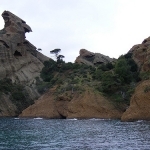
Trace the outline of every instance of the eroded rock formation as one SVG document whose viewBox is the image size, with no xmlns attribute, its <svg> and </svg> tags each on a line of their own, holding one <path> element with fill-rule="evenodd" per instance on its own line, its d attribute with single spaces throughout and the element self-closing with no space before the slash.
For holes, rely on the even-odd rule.
<svg viewBox="0 0 150 150">
<path fill-rule="evenodd" d="M 8 11 L 3 11 L 2 16 L 5 22 L 4 28 L 0 31 L 0 79 L 9 78 L 14 82 L 16 83 L 20 83 L 24 85 L 29 94 L 29 98 L 34 99 L 40 96 L 39 94 L 34 87 L 36 81 L 34 77 L 38 77 L 40 74 L 40 72 L 43 67 L 43 63 L 44 61 L 50 59 L 37 51 L 35 46 L 25 39 L 25 33 L 28 32 L 32 32 L 31 28 L 27 25 L 25 21 L 21 19 L 12 13 Z M 0 113 L 2 116 L 8 112 L 2 111 Z M 8 111 L 12 111 L 11 108 L 15 111 L 15 107 L 11 107 Z M 0 110 L 5 110 L 1 107 L 0 105 Z M 5 107 L 9 107 L 6 104 Z"/>
<path fill-rule="evenodd" d="M 92 65 L 102 64 L 104 63 L 105 64 L 113 61 L 114 60 L 109 57 L 99 53 L 93 53 L 85 49 L 81 49 L 80 51 L 80 55 L 76 58 L 75 63 L 84 64 L 94 66 Z"/>
<path fill-rule="evenodd" d="M 54 88 L 49 91 L 49 92 L 45 94 L 38 100 L 32 105 L 23 111 L 20 117 L 37 117 L 56 118 L 86 118 L 84 119 L 91 118 L 97 118 L 116 119 L 121 118 L 121 116 L 123 112 L 114 107 L 114 105 L 104 97 L 102 96 L 98 93 L 94 93 L 92 89 L 87 89 L 86 91 L 81 94 L 72 94 L 62 95 L 56 98 L 53 93 L 55 90 Z"/>
<path fill-rule="evenodd" d="M 11 78 L 14 82 L 16 81 L 23 82 L 27 83 L 39 74 L 41 69 L 42 69 L 43 65 L 42 61 L 48 60 L 47 56 L 43 56 L 37 51 L 35 46 L 25 39 L 25 34 L 26 32 L 30 32 L 32 31 L 30 27 L 26 24 L 26 22 L 21 19 L 10 12 L 8 11 L 4 11 L 2 15 L 3 19 L 4 19 L 5 23 L 4 29 L 0 30 L 0 63 L 1 61 L 0 70 L 0 79 L 7 77 Z M 39 58 L 37 58 L 38 55 Z"/>
</svg>

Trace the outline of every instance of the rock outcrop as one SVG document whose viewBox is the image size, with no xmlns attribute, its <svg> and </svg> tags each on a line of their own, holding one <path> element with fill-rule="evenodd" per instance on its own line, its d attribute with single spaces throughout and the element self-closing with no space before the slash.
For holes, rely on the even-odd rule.
<svg viewBox="0 0 150 150">
<path fill-rule="evenodd" d="M 26 32 L 30 32 L 32 31 L 30 27 L 26 24 L 26 22 L 21 19 L 10 12 L 8 11 L 4 11 L 2 15 L 3 19 L 4 19 L 5 23 L 4 29 L 0 30 L 0 63 L 1 61 L 0 70 L 0 79 L 7 78 L 5 77 L 11 78 L 14 82 L 17 81 L 21 82 L 28 83 L 33 80 L 36 76 L 38 76 L 43 66 L 43 61 L 48 60 L 48 58 L 37 51 L 35 46 L 25 39 L 25 34 Z"/>
<path fill-rule="evenodd" d="M 123 121 L 128 121 L 145 120 L 150 120 L 150 80 L 148 80 L 141 82 L 136 88 L 134 94 L 133 94 L 131 99 L 129 108 L 126 111 L 123 115 L 121 119 Z"/>
<path fill-rule="evenodd" d="M 32 31 L 30 27 L 26 24 L 26 22 L 15 15 L 8 11 L 3 11 L 2 16 L 5 22 L 5 26 L 4 27 L 0 32 L 0 79 L 9 78 L 15 83 L 19 83 L 25 86 L 27 91 L 28 91 L 29 97 L 29 98 L 34 99 L 39 97 L 41 95 L 36 91 L 35 86 L 35 81 L 36 83 L 35 77 L 39 77 L 41 69 L 43 68 L 43 63 L 44 61 L 50 59 L 39 52 L 38 52 L 35 46 L 25 39 L 25 34 L 26 32 L 30 32 Z M 7 110 L 6 112 L 1 112 L 0 114 L 7 114 Z M 16 107 L 12 107 L 14 108 L 13 110 L 15 111 Z M 2 109 L 0 105 L 0 110 L 4 110 Z M 6 104 L 5 107 L 8 107 Z M 9 111 L 11 111 L 9 108 Z"/>
<path fill-rule="evenodd" d="M 76 58 L 75 63 L 84 64 L 93 66 L 99 64 L 105 64 L 113 61 L 113 59 L 109 57 L 99 53 L 93 53 L 85 49 L 81 49 L 80 51 L 80 55 Z"/>
<path fill-rule="evenodd" d="M 81 119 L 86 118 L 84 119 L 93 118 L 102 118 L 111 119 L 109 118 L 116 119 L 121 118 L 121 116 L 123 112 L 114 107 L 114 105 L 104 97 L 99 94 L 101 93 L 97 93 L 89 89 L 88 89 L 84 92 L 81 94 L 70 94 L 58 96 L 57 99 L 55 97 L 53 93 L 56 89 L 52 89 L 47 93 L 45 94 L 41 97 L 32 105 L 23 111 L 20 117 L 36 117 L 55 118 L 79 118 Z"/>
<path fill-rule="evenodd" d="M 150 58 L 150 37 L 146 38 L 141 44 L 134 45 L 129 52 L 130 53 L 134 54 L 132 56 L 134 60 L 137 64 L 140 70 L 140 71 L 145 72 L 150 71 L 150 60 L 149 62 Z"/>
</svg>

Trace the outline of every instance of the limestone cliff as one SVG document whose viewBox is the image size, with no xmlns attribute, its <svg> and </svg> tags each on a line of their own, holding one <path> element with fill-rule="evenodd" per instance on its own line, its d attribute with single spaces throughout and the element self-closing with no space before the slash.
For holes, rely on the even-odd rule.
<svg viewBox="0 0 150 150">
<path fill-rule="evenodd" d="M 57 100 L 54 95 L 55 89 L 56 88 L 52 88 L 52 89 L 41 97 L 35 103 L 23 111 L 20 117 L 37 117 L 56 118 L 81 118 L 79 119 L 87 118 L 85 119 L 92 118 L 104 118 L 108 119 L 113 118 L 111 119 L 116 119 L 120 118 L 123 112 L 114 107 L 114 105 L 99 93 L 98 92 L 94 92 L 93 90 L 88 88 L 87 90 L 82 93 L 76 93 L 72 94 L 70 91 L 70 93 L 61 95 L 57 97 Z"/>
<path fill-rule="evenodd" d="M 85 49 L 81 49 L 80 51 L 80 55 L 76 58 L 75 63 L 84 64 L 94 66 L 92 65 L 105 64 L 113 61 L 113 59 L 109 57 L 99 53 L 94 53 L 89 51 Z"/>
<path fill-rule="evenodd" d="M 38 52 L 35 46 L 25 39 L 25 33 L 28 32 L 32 32 L 31 28 L 27 25 L 25 21 L 21 19 L 12 13 L 8 11 L 3 11 L 2 16 L 5 22 L 5 26 L 4 27 L 0 32 L 0 79 L 9 78 L 14 82 L 12 83 L 18 83 L 24 85 L 29 94 L 29 98 L 34 99 L 40 96 L 40 94 L 36 91 L 35 86 L 35 81 L 36 83 L 35 77 L 38 77 L 40 74 L 40 72 L 43 67 L 43 63 L 44 61 L 50 59 L 39 52 Z M 10 116 L 15 114 L 16 113 L 12 113 L 10 114 L 6 112 L 13 111 L 15 112 L 15 110 L 17 108 L 13 107 L 9 108 L 10 107 L 6 104 L 7 105 L 0 105 L 0 110 L 4 110 L 0 112 L 0 116 L 2 116 L 5 114 L 10 115 Z M 9 98 L 4 97 L 7 99 L 7 103 L 9 100 L 9 105 L 13 105 L 9 99 Z M 3 103 L 2 102 L 4 98 L 1 97 L 0 103 Z M 8 110 L 7 109 L 8 106 Z"/>
</svg>

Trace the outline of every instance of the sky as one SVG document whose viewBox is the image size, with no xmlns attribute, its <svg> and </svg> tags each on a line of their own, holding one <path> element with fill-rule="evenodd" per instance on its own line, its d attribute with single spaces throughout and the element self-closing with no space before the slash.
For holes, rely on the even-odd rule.
<svg viewBox="0 0 150 150">
<path fill-rule="evenodd" d="M 79 54 L 80 49 L 86 49 L 92 52 L 96 53 L 100 53 L 108 56 L 112 58 L 117 58 L 121 55 L 126 53 L 136 44 L 140 44 L 146 38 L 150 36 L 150 21 L 149 17 L 150 11 L 150 0 L 18 0 L 3 0 L 0 5 L 0 13 L 2 14 L 5 9 L 13 13 L 25 21 L 31 27 L 33 32 L 26 33 L 26 39 L 30 41 L 34 45 L 38 48 L 41 48 L 43 54 L 54 59 L 54 56 L 49 52 L 56 48 L 61 48 L 61 55 L 65 55 L 65 62 L 74 62 L 76 58 Z M 0 29 L 3 29 L 4 25 L 3 17 L 0 17 Z"/>
</svg>

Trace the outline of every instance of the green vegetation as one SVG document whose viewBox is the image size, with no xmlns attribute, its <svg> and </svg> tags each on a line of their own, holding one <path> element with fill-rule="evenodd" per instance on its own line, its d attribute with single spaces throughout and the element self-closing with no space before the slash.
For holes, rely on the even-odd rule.
<svg viewBox="0 0 150 150">
<path fill-rule="evenodd" d="M 44 64 L 45 67 L 42 69 L 41 76 L 42 80 L 43 78 L 44 84 L 48 84 L 51 88 L 52 87 L 56 85 L 57 85 L 56 95 L 59 94 L 65 93 L 66 92 L 71 91 L 71 93 L 77 92 L 81 92 L 84 91 L 84 87 L 88 82 L 90 86 L 90 84 L 92 79 L 91 73 L 90 73 L 93 69 L 93 68 L 86 65 L 82 65 L 74 63 L 68 62 L 70 63 L 64 63 L 64 61 L 61 65 L 61 67 L 58 67 L 57 63 L 55 61 L 51 60 L 50 61 L 46 61 Z"/>
<path fill-rule="evenodd" d="M 110 71 L 106 71 L 102 74 L 101 78 L 102 84 L 102 92 L 103 92 L 112 99 L 113 99 L 118 102 L 124 102 L 128 104 L 131 96 L 134 91 L 135 86 L 138 81 L 140 81 L 138 70 L 138 68 L 136 64 L 132 58 L 131 54 L 127 54 L 125 55 L 123 57 L 123 55 L 119 57 L 114 66 Z"/>
<path fill-rule="evenodd" d="M 140 77 L 142 80 L 146 80 L 150 79 L 150 72 L 149 71 L 147 72 L 142 72 L 140 73 Z"/>
<path fill-rule="evenodd" d="M 144 89 L 145 94 L 146 93 L 150 91 L 150 85 L 147 85 Z"/>
<path fill-rule="evenodd" d="M 114 63 L 100 64 L 93 67 L 82 64 L 72 63 L 71 62 L 65 63 L 62 59 L 64 55 L 58 55 L 61 49 L 56 49 L 51 52 L 57 56 L 57 62 L 50 60 L 44 62 L 44 66 L 41 72 L 41 78 L 36 78 L 36 87 L 39 93 L 44 94 L 49 88 L 56 87 L 55 93 L 56 97 L 63 94 L 68 97 L 69 101 L 73 98 L 73 94 L 78 93 L 76 94 L 81 94 L 88 88 L 93 89 L 93 92 L 99 92 L 105 96 L 113 102 L 119 107 L 120 104 L 129 104 L 130 97 L 134 91 L 136 84 L 141 80 L 149 79 L 150 73 L 143 73 L 139 75 L 138 68 L 136 64 L 132 58 L 132 54 L 129 53 L 125 55 L 120 56 Z M 10 95 L 9 96 L 12 101 L 17 107 L 20 113 L 24 109 L 33 103 L 33 102 L 29 97 L 25 89 L 22 85 L 14 83 L 9 79 L 0 80 L 0 93 L 1 99 L 4 94 Z M 144 88 L 144 92 L 150 92 L 150 87 L 148 86 Z"/>
<path fill-rule="evenodd" d="M 51 85 L 48 81 L 47 83 L 47 79 L 49 81 L 51 80 L 46 76 L 43 75 L 43 77 L 47 78 L 45 80 L 45 82 L 41 81 L 38 76 L 37 78 L 36 76 L 36 87 L 39 93 L 42 94 L 46 92 L 51 86 Z"/>
<path fill-rule="evenodd" d="M 56 95 L 64 93 L 68 91 L 71 91 L 72 93 L 76 92 L 80 92 L 80 93 L 85 90 L 85 87 L 91 87 L 100 92 L 106 96 L 110 99 L 117 103 L 124 103 L 129 104 L 129 101 L 137 82 L 140 81 L 139 73 L 138 72 L 138 68 L 136 64 L 132 58 L 132 54 L 128 53 L 128 54 L 120 56 L 116 62 L 104 64 L 101 64 L 95 67 L 89 66 L 82 64 L 78 64 L 69 62 L 69 63 L 62 62 L 60 67 L 59 65 L 59 68 L 57 64 L 54 60 L 47 61 L 44 63 L 44 67 L 41 73 L 41 78 L 43 79 L 44 83 L 40 85 L 40 86 L 44 85 L 50 87 L 57 86 Z"/>
<path fill-rule="evenodd" d="M 57 63 L 59 63 L 63 62 L 63 58 L 66 56 L 61 55 L 57 55 L 60 53 L 61 49 L 57 48 L 58 49 L 51 50 L 50 53 L 55 55 L 55 57 L 57 61 Z"/>
<path fill-rule="evenodd" d="M 34 103 L 33 102 L 33 101 L 30 100 L 26 91 L 23 86 L 19 84 L 13 83 L 12 82 L 10 79 L 4 78 L 6 79 L 0 80 L 0 97 L 1 95 L 0 99 L 1 98 L 3 93 L 9 95 L 9 96 L 12 101 L 17 107 L 19 111 L 20 112 L 16 112 L 19 113 L 28 106 Z"/>
</svg>

